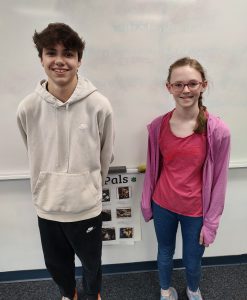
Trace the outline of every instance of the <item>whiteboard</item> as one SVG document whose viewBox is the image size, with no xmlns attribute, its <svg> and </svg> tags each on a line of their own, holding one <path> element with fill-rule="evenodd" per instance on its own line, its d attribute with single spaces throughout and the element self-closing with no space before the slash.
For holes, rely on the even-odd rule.
<svg viewBox="0 0 247 300">
<path fill-rule="evenodd" d="M 132 168 L 146 161 L 147 135 L 146 125 L 155 117 L 175 107 L 173 100 L 164 87 L 168 66 L 180 57 L 189 56 L 197 58 L 206 69 L 209 81 L 209 88 L 204 97 L 204 102 L 209 111 L 221 117 L 229 125 L 232 135 L 232 145 L 231 158 L 232 166 L 247 166 L 247 150 L 246 127 L 247 105 L 246 96 L 247 44 L 246 34 L 247 22 L 246 14 L 247 4 L 244 0 L 227 1 L 201 0 L 99 0 L 89 1 L 75 0 L 71 1 L 61 0 L 26 1 L 10 0 L 0 2 L 0 30 L 1 34 L 0 63 L 1 68 L 0 79 L 1 100 L 0 105 L 0 134 L 1 138 L 0 155 L 0 175 L 5 176 L 28 174 L 28 163 L 26 151 L 16 126 L 16 110 L 19 103 L 26 95 L 33 91 L 38 81 L 46 77 L 32 42 L 33 30 L 42 31 L 50 22 L 65 22 L 77 31 L 87 42 L 80 73 L 94 83 L 101 93 L 108 97 L 114 109 L 116 133 L 114 165 L 123 165 Z"/>
</svg>

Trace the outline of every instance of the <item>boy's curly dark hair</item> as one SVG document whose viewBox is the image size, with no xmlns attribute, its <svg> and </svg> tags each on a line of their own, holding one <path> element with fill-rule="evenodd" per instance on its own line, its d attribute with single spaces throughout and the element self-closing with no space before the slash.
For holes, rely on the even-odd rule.
<svg viewBox="0 0 247 300">
<path fill-rule="evenodd" d="M 43 48 L 47 48 L 55 45 L 60 43 L 64 45 L 64 47 L 65 47 L 72 50 L 76 50 L 78 54 L 78 61 L 82 61 L 81 60 L 85 46 L 85 41 L 80 38 L 78 34 L 69 26 L 63 23 L 50 23 L 44 30 L 39 33 L 35 30 L 35 32 L 33 36 L 33 40 L 36 47 L 37 48 L 39 57 L 42 58 L 42 54 Z"/>
</svg>

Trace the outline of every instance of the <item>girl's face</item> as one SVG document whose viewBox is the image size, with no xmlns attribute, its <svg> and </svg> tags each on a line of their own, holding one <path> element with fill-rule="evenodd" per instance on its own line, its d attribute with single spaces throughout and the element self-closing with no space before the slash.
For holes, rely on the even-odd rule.
<svg viewBox="0 0 247 300">
<path fill-rule="evenodd" d="M 181 108 L 193 108 L 198 107 L 198 100 L 201 93 L 203 93 L 207 85 L 207 81 L 203 81 L 201 74 L 195 69 L 189 66 L 178 67 L 173 69 L 171 75 L 170 82 L 166 84 L 168 90 L 173 96 L 176 104 L 176 108 L 180 107 Z"/>
</svg>

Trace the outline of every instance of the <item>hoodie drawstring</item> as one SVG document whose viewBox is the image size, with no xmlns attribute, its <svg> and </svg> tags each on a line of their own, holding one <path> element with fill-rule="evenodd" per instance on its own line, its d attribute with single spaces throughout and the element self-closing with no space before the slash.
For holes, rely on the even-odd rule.
<svg viewBox="0 0 247 300">
<path fill-rule="evenodd" d="M 56 151 L 56 168 L 60 167 L 59 166 L 59 152 L 58 137 L 58 118 L 57 111 L 58 107 L 56 103 L 54 103 L 55 115 L 55 127 L 56 125 L 55 135 Z"/>
<path fill-rule="evenodd" d="M 67 135 L 67 169 L 66 171 L 68 174 L 69 170 L 69 164 L 70 148 L 70 127 L 69 123 L 70 125 L 69 118 L 69 103 L 66 103 L 66 119 Z"/>
</svg>

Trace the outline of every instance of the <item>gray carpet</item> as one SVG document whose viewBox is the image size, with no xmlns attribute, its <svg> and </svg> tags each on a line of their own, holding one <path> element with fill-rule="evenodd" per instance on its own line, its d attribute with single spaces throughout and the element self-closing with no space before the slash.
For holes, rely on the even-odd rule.
<svg viewBox="0 0 247 300">
<path fill-rule="evenodd" d="M 203 267 L 203 273 L 200 287 L 204 300 L 247 300 L 247 264 L 241 265 L 220 266 L 212 267 Z M 102 300 L 159 300 L 159 290 L 158 275 L 156 271 L 123 274 L 103 275 Z M 32 281 L 5 283 L 0 283 L 0 300 L 57 300 L 61 299 L 57 288 L 51 280 L 43 280 L 41 281 Z M 180 300 L 187 299 L 185 293 L 185 282 L 183 270 L 174 270 L 173 277 L 173 286 L 177 289 Z M 80 280 L 78 280 L 78 287 L 82 286 Z"/>
</svg>

